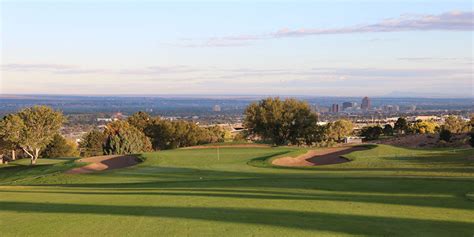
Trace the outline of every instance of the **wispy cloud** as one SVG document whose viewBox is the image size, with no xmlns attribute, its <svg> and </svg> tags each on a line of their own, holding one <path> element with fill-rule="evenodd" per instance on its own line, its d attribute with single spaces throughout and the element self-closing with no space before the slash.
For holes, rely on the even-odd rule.
<svg viewBox="0 0 474 237">
<path fill-rule="evenodd" d="M 353 26 L 336 28 L 310 28 L 294 29 L 284 28 L 273 32 L 256 35 L 239 35 L 218 37 L 214 37 L 203 40 L 196 40 L 186 39 L 186 43 L 178 44 L 184 47 L 222 47 L 245 46 L 260 40 L 296 37 L 300 37 L 324 35 L 363 33 L 401 32 L 404 31 L 474 31 L 474 11 L 451 11 L 436 15 L 422 15 L 406 14 L 396 18 L 389 18 L 377 23 L 357 25 Z"/>
<path fill-rule="evenodd" d="M 141 68 L 128 68 L 120 69 L 98 68 L 87 68 L 75 65 L 43 64 L 5 64 L 1 66 L 3 71 L 28 73 L 35 72 L 39 72 L 55 74 L 90 74 L 120 76 L 146 76 L 143 78 L 156 78 L 162 76 L 169 78 L 171 76 L 177 80 L 180 78 L 207 78 L 213 80 L 238 80 L 245 79 L 266 78 L 270 80 L 281 78 L 305 77 L 332 78 L 336 79 L 356 77 L 373 78 L 410 78 L 431 77 L 457 75 L 470 75 L 473 71 L 468 68 L 436 69 L 434 68 L 398 68 L 394 69 L 386 68 L 357 68 L 319 67 L 297 68 L 228 68 L 206 67 L 197 67 L 184 65 L 160 66 L 152 66 Z M 434 60 L 437 58 L 421 57 L 419 58 L 398 58 L 401 60 Z M 455 60 L 458 58 L 443 58 L 443 60 Z"/>
<path fill-rule="evenodd" d="M 465 90 L 472 88 L 472 68 L 429 68 L 425 67 L 411 68 L 388 68 L 370 67 L 366 68 L 342 67 L 268 68 L 231 68 L 182 66 L 153 66 L 141 68 L 109 69 L 87 69 L 79 66 L 50 64 L 8 64 L 2 66 L 2 70 L 8 70 L 15 73 L 26 73 L 16 77 L 4 78 L 3 83 L 4 88 L 15 91 L 23 91 L 18 85 L 29 84 L 35 91 L 39 86 L 52 85 L 53 90 L 70 90 L 70 88 L 79 88 L 88 93 L 92 93 L 87 89 L 93 80 L 96 89 L 99 94 L 98 86 L 102 88 L 113 87 L 122 92 L 143 90 L 150 92 L 164 90 L 184 92 L 198 92 L 207 93 L 211 91 L 232 93 L 243 88 L 247 92 L 260 92 L 268 91 L 286 93 L 293 92 L 330 93 L 336 95 L 344 95 L 368 90 L 379 91 L 386 91 L 391 88 L 407 87 L 414 88 L 422 88 L 428 91 L 434 88 L 451 88 L 452 91 Z M 74 77 L 74 73 L 80 74 L 80 80 Z M 28 73 L 42 73 L 43 75 L 32 74 L 32 76 Z"/>
<path fill-rule="evenodd" d="M 26 64 L 16 63 L 14 64 L 5 64 L 1 66 L 2 71 L 19 72 L 47 72 L 57 74 L 105 74 L 128 75 L 153 75 L 168 74 L 179 73 L 196 72 L 198 69 L 187 66 L 182 65 L 160 66 L 153 66 L 141 68 L 121 69 L 92 68 L 88 68 L 75 65 L 47 64 Z"/>
<path fill-rule="evenodd" d="M 451 62 L 452 63 L 469 64 L 471 64 L 474 62 L 473 58 L 467 57 L 402 57 L 397 59 L 403 61 L 423 62 L 447 63 Z"/>
<path fill-rule="evenodd" d="M 24 64 L 18 63 L 20 64 L 6 64 L 2 65 L 2 69 L 12 71 L 35 71 L 39 70 L 44 71 L 55 71 L 66 70 L 77 69 L 77 67 L 75 66 L 70 65 L 52 64 Z"/>
</svg>

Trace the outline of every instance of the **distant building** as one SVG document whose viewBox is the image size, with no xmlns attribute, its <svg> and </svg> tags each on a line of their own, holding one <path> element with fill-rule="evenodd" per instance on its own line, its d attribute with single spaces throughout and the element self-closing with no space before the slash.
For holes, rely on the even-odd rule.
<svg viewBox="0 0 474 237">
<path fill-rule="evenodd" d="M 344 139 L 344 143 L 349 144 L 361 144 L 363 142 L 361 137 L 345 137 Z"/>
<path fill-rule="evenodd" d="M 371 106 L 371 102 L 369 98 L 368 97 L 364 97 L 362 100 L 361 107 L 362 110 L 370 110 Z"/>
<path fill-rule="evenodd" d="M 97 118 L 96 120 L 99 122 L 111 122 L 114 120 L 111 118 Z"/>
<path fill-rule="evenodd" d="M 330 112 L 330 108 L 324 107 L 318 107 L 318 108 L 317 112 L 324 113 Z"/>
<path fill-rule="evenodd" d="M 383 110 L 387 112 L 392 112 L 399 111 L 399 106 L 389 105 L 385 105 L 384 107 L 383 105 Z"/>
<path fill-rule="evenodd" d="M 339 111 L 339 104 L 332 104 L 331 108 L 331 112 L 334 113 L 338 113 Z"/>
<path fill-rule="evenodd" d="M 416 107 L 417 109 L 416 105 L 412 105 L 407 109 L 410 111 L 416 111 Z"/>
<path fill-rule="evenodd" d="M 220 105 L 214 105 L 213 107 L 213 111 L 216 112 L 220 112 L 221 110 L 221 109 Z"/>
<path fill-rule="evenodd" d="M 354 108 L 356 107 L 356 103 L 354 102 L 343 102 L 342 106 L 342 110 L 345 110 L 349 108 Z"/>
</svg>

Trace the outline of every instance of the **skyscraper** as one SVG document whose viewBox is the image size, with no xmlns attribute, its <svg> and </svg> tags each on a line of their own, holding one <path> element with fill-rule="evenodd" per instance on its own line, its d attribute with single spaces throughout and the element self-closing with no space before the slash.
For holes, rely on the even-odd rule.
<svg viewBox="0 0 474 237">
<path fill-rule="evenodd" d="M 362 100 L 361 107 L 362 110 L 369 110 L 371 106 L 371 102 L 369 98 L 368 97 L 364 97 Z"/>
<path fill-rule="evenodd" d="M 339 104 L 332 104 L 331 111 L 331 112 L 336 113 L 340 112 L 339 111 Z"/>
<path fill-rule="evenodd" d="M 356 105 L 356 103 L 354 102 L 343 102 L 342 106 L 342 110 L 346 110 L 346 109 L 355 107 Z"/>
</svg>

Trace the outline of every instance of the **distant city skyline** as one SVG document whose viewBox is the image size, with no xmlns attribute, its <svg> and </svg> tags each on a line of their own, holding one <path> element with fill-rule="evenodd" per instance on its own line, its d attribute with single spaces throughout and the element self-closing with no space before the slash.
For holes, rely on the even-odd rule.
<svg viewBox="0 0 474 237">
<path fill-rule="evenodd" d="M 315 96 L 472 98 L 474 94 L 473 81 L 473 48 L 474 14 L 472 1 L 291 1 L 192 2 L 138 1 L 7 1 L 1 1 L 1 65 L 0 94 L 117 95 L 248 95 Z"/>
</svg>

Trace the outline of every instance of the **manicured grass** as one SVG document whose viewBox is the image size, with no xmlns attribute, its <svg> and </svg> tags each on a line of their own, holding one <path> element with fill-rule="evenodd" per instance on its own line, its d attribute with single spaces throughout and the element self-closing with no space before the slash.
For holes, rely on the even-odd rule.
<svg viewBox="0 0 474 237">
<path fill-rule="evenodd" d="M 342 235 L 455 236 L 472 236 L 474 232 L 474 203 L 471 198 L 474 191 L 474 153 L 472 149 L 452 151 L 448 149 L 426 150 L 405 149 L 388 146 L 378 146 L 371 149 L 352 153 L 346 156 L 353 162 L 335 165 L 305 168 L 274 168 L 269 162 L 277 156 L 296 156 L 308 150 L 288 147 L 266 148 L 220 148 L 218 157 L 217 149 L 175 150 L 144 154 L 145 162 L 134 167 L 94 174 L 80 175 L 67 175 L 57 171 L 75 164 L 69 162 L 54 164 L 49 169 L 31 168 L 14 169 L 10 166 L 0 168 L 0 225 L 1 236 L 21 235 L 50 236 L 121 236 L 126 235 L 155 236 L 327 236 Z"/>
<path fill-rule="evenodd" d="M 45 176 L 50 176 L 53 174 L 58 174 L 72 168 L 80 166 L 84 164 L 74 162 L 75 158 L 56 158 L 52 159 L 39 159 L 36 166 L 30 166 L 30 159 L 21 159 L 11 162 L 7 165 L 3 164 L 2 166 L 0 163 L 0 185 L 7 184 L 12 184 L 18 182 L 18 181 L 23 183 L 27 182 L 31 182 L 35 179 L 39 179 Z"/>
</svg>

